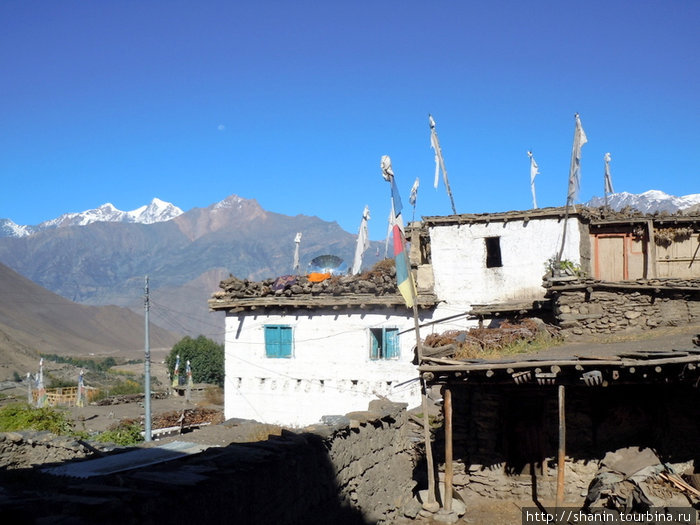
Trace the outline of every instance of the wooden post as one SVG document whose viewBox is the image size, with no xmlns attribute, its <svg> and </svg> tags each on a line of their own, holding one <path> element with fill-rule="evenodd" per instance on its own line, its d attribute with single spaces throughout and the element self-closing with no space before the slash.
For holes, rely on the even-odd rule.
<svg viewBox="0 0 700 525">
<path fill-rule="evenodd" d="M 564 498 L 565 466 L 565 443 L 566 439 L 565 434 L 565 389 L 564 385 L 558 385 L 558 403 L 559 425 L 559 441 L 558 452 L 557 475 L 556 508 L 559 509 L 562 505 Z"/>
<path fill-rule="evenodd" d="M 427 466 L 428 488 L 428 494 L 427 501 L 423 502 L 423 508 L 434 513 L 438 510 L 439 506 L 436 501 L 435 496 L 435 487 L 434 466 L 432 453 L 427 396 L 427 387 L 424 380 L 422 379 L 422 403 L 425 450 Z"/>
<path fill-rule="evenodd" d="M 443 397 L 444 405 L 443 405 L 445 425 L 445 485 L 444 508 L 448 513 L 452 510 L 453 473 L 453 447 L 452 436 L 453 432 L 452 417 L 452 399 L 451 390 L 446 386 L 444 389 Z"/>
<path fill-rule="evenodd" d="M 647 271 L 645 277 L 648 279 L 657 277 L 657 254 L 654 229 L 653 220 L 647 220 L 647 231 L 648 235 L 646 255 L 647 257 Z"/>
</svg>

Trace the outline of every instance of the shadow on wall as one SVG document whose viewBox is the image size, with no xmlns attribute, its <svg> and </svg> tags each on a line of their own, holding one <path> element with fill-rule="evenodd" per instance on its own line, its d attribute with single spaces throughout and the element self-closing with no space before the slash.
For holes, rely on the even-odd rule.
<svg viewBox="0 0 700 525">
<path fill-rule="evenodd" d="M 16 523 L 43 521 L 51 522 L 132 524 L 202 522 L 246 524 L 305 525 L 311 524 L 358 525 L 390 521 L 398 515 L 400 506 L 411 499 L 413 458 L 405 433 L 406 414 L 405 405 L 382 402 L 370 403 L 370 410 L 339 417 L 333 425 L 316 425 L 312 431 L 297 434 L 286 431 L 263 442 L 234 444 L 132 470 L 83 479 L 52 476 L 30 468 L 9 470 L 0 468 L 0 485 L 8 488 L 0 494 L 0 515 Z M 138 449 L 143 452 L 156 449 Z"/>
<path fill-rule="evenodd" d="M 520 490 L 520 496 L 527 496 L 534 471 L 550 485 L 556 480 L 556 462 L 558 443 L 558 407 L 556 387 L 531 387 L 524 385 L 465 387 L 453 387 L 453 439 L 456 479 L 466 487 L 477 478 L 486 485 L 494 485 L 483 490 L 483 495 L 496 497 L 498 489 L 495 485 L 513 479 L 511 491 Z M 614 385 L 606 387 L 568 387 L 566 391 L 566 449 L 567 463 L 575 462 L 583 467 L 578 469 L 580 487 L 586 487 L 597 467 L 597 460 L 601 460 L 607 452 L 626 447 L 652 448 L 663 462 L 681 463 L 694 460 L 697 469 L 700 464 L 700 420 L 697 407 L 700 403 L 700 390 L 690 385 L 655 385 Z M 444 429 L 436 437 L 436 462 L 444 466 Z"/>
</svg>

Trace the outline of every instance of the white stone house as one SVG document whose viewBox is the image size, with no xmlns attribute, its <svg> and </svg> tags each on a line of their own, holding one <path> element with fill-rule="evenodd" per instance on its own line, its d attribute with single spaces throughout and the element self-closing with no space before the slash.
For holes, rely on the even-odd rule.
<svg viewBox="0 0 700 525">
<path fill-rule="evenodd" d="M 590 264 L 590 249 L 587 220 L 577 213 L 569 213 L 567 218 L 563 207 L 488 214 L 470 214 L 424 217 L 420 227 L 413 230 L 411 256 L 417 272 L 419 290 L 430 290 L 436 295 L 438 302 L 434 316 L 438 319 L 473 310 L 477 305 L 525 305 L 544 298 L 545 291 L 542 287 L 542 277 L 548 269 L 550 260 L 558 256 L 564 242 L 561 260 L 569 261 L 587 271 Z"/>
<path fill-rule="evenodd" d="M 299 426 L 317 422 L 323 415 L 338 415 L 366 409 L 368 402 L 380 395 L 413 407 L 420 404 L 420 386 L 414 360 L 415 333 L 412 310 L 408 309 L 395 288 L 379 292 L 373 285 L 351 291 L 328 282 L 316 284 L 310 291 L 297 285 L 273 294 L 263 286 L 257 286 L 258 293 L 243 289 L 242 281 L 235 280 L 234 287 L 222 284 L 223 291 L 215 293 L 209 304 L 211 309 L 225 311 L 225 417 L 252 419 L 264 422 Z M 451 329 L 465 330 L 478 322 L 472 313 L 475 305 L 502 303 L 526 304 L 545 297 L 541 284 L 547 261 L 558 253 L 562 243 L 564 212 L 560 208 L 496 214 L 426 217 L 411 229 L 411 261 L 417 280 L 421 336 Z M 568 218 L 563 258 L 584 266 L 588 264 L 588 238 L 579 216 L 572 213 Z"/>
</svg>

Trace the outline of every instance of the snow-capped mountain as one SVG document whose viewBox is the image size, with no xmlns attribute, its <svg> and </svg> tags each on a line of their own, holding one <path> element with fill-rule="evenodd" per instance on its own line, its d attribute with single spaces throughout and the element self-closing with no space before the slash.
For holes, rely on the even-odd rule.
<svg viewBox="0 0 700 525">
<path fill-rule="evenodd" d="M 9 219 L 0 219 L 0 237 L 21 237 L 29 235 L 35 231 L 35 228 L 31 226 L 18 225 L 13 221 Z"/>
<path fill-rule="evenodd" d="M 67 213 L 48 221 L 43 222 L 37 226 L 26 226 L 18 225 L 8 219 L 0 219 L 0 237 L 22 237 L 30 235 L 35 232 L 52 228 L 72 226 L 82 226 L 96 222 L 120 222 L 150 224 L 168 221 L 182 214 L 182 210 L 170 203 L 154 198 L 149 205 L 145 205 L 130 211 L 124 211 L 117 209 L 112 203 L 107 203 L 97 208 L 88 210 L 78 213 Z"/>
<path fill-rule="evenodd" d="M 60 227 L 65 226 L 86 225 L 95 222 L 123 222 L 149 224 L 170 220 L 182 214 L 182 210 L 170 203 L 154 198 L 149 205 L 140 207 L 131 211 L 121 211 L 108 202 L 97 208 L 78 213 L 70 213 L 64 214 L 55 219 L 41 223 L 38 228 Z"/>
<path fill-rule="evenodd" d="M 693 206 L 700 205 L 700 193 L 687 195 L 679 197 L 669 195 L 662 191 L 656 190 L 650 190 L 639 194 L 634 194 L 623 192 L 612 194 L 608 196 L 608 205 L 614 210 L 618 211 L 626 207 L 632 208 L 644 213 L 664 212 L 673 213 L 680 210 L 684 210 Z M 585 204 L 590 207 L 599 207 L 605 205 L 605 199 L 602 197 L 594 197 Z"/>
</svg>

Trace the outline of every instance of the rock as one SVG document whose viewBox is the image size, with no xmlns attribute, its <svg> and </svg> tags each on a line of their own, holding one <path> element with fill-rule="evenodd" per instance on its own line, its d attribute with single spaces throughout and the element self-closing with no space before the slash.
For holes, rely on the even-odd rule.
<svg viewBox="0 0 700 525">
<path fill-rule="evenodd" d="M 16 432 L 8 432 L 6 433 L 5 434 L 6 438 L 14 443 L 18 443 L 22 442 L 24 438 L 23 438 L 22 434 L 20 434 Z"/>
<path fill-rule="evenodd" d="M 448 511 L 441 509 L 433 516 L 433 520 L 442 523 L 455 523 L 459 520 L 459 516 L 454 510 Z"/>
<path fill-rule="evenodd" d="M 404 516 L 408 517 L 412 519 L 415 519 L 421 511 L 422 507 L 421 503 L 414 498 L 404 507 L 403 512 Z"/>
</svg>

